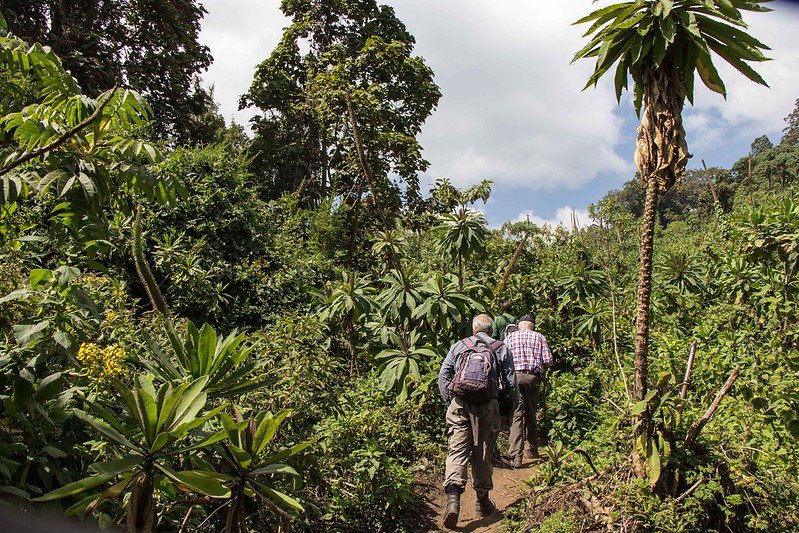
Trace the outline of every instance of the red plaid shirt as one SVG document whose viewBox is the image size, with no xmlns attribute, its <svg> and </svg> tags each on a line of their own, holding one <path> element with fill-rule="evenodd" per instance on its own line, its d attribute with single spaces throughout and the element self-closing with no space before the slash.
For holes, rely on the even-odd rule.
<svg viewBox="0 0 799 533">
<path fill-rule="evenodd" d="M 537 332 L 523 329 L 511 333 L 505 338 L 504 343 L 512 353 L 515 369 L 518 371 L 543 371 L 544 367 L 552 364 L 553 360 L 551 351 L 544 336 Z"/>
</svg>

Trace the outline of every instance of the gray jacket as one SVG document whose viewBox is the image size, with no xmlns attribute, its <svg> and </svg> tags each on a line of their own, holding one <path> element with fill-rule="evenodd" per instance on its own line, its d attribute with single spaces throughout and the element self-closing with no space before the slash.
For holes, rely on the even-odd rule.
<svg viewBox="0 0 799 533">
<path fill-rule="evenodd" d="M 459 365 L 461 354 L 465 351 L 466 347 L 465 343 L 461 340 L 454 344 L 450 349 L 442 364 L 439 375 L 439 389 L 442 400 L 448 405 L 452 397 L 448 387 Z M 512 389 L 512 394 L 514 409 L 518 404 L 518 385 L 512 357 L 511 353 L 505 345 L 501 344 L 495 352 L 497 359 L 498 369 L 505 377 Z M 490 345 L 496 341 L 485 333 L 480 332 L 475 336 L 471 337 L 474 342 L 479 340 Z"/>
</svg>

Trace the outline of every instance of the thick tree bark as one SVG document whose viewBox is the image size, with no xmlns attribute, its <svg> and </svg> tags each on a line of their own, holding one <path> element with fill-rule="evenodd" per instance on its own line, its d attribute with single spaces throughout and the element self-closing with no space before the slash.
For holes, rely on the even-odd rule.
<svg viewBox="0 0 799 533">
<path fill-rule="evenodd" d="M 635 348 L 635 367 L 634 392 L 636 399 L 640 401 L 645 397 L 647 390 L 648 344 L 649 328 L 649 313 L 651 293 L 651 280 L 655 221 L 658 192 L 657 180 L 651 179 L 648 183 L 643 218 L 640 252 L 640 262 L 637 304 Z"/>
<path fill-rule="evenodd" d="M 655 217 L 659 192 L 665 192 L 682 179 L 689 156 L 681 116 L 684 100 L 683 94 L 673 68 L 666 62 L 646 77 L 644 89 L 644 112 L 638 132 L 635 162 L 641 177 L 646 183 L 646 199 L 642 229 L 636 323 L 634 394 L 639 401 L 646 396 L 647 367 L 649 328 L 649 314 Z"/>
<path fill-rule="evenodd" d="M 647 393 L 648 348 L 653 251 L 656 209 L 659 193 L 667 191 L 684 176 L 688 155 L 681 115 L 685 96 L 676 77 L 677 69 L 671 68 L 667 60 L 656 70 L 650 72 L 644 79 L 644 112 L 638 132 L 635 160 L 639 173 L 646 185 L 646 197 L 642 227 L 636 321 L 634 394 L 637 400 L 643 400 Z M 639 415 L 639 423 L 636 432 L 636 438 L 652 432 L 651 413 L 647 410 Z M 639 477 L 646 477 L 645 458 L 637 456 L 634 450 L 633 455 L 636 472 Z"/>
</svg>

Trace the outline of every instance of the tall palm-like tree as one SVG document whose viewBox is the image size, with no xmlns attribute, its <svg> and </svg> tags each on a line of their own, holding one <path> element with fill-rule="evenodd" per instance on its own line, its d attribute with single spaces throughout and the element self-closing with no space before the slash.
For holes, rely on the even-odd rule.
<svg viewBox="0 0 799 533">
<path fill-rule="evenodd" d="M 360 319 L 377 306 L 373 298 L 376 291 L 371 285 L 371 280 L 367 277 L 360 277 L 353 272 L 348 274 L 343 272 L 340 282 L 327 284 L 327 298 L 320 309 L 319 316 L 322 321 L 334 325 L 340 324 L 345 340 L 350 362 L 350 376 L 358 372 L 356 333 L 356 327 Z"/>
<path fill-rule="evenodd" d="M 695 72 L 710 90 L 726 96 L 726 89 L 712 61 L 712 53 L 716 54 L 752 81 L 766 86 L 765 80 L 747 63 L 767 60 L 761 51 L 769 48 L 746 32 L 741 11 L 770 11 L 760 3 L 743 0 L 635 0 L 611 5 L 593 12 L 575 23 L 592 23 L 585 35 L 592 39 L 573 59 L 596 58 L 595 69 L 586 86 L 594 85 L 615 64 L 615 90 L 618 101 L 632 77 L 636 112 L 641 118 L 634 162 L 647 188 L 642 230 L 636 324 L 635 363 L 635 395 L 641 400 L 646 394 L 648 329 L 652 271 L 653 241 L 656 205 L 659 194 L 668 190 L 684 176 L 688 154 L 681 114 L 686 99 L 693 104 Z"/>
<path fill-rule="evenodd" d="M 482 250 L 488 232 L 485 217 L 479 212 L 470 210 L 462 205 L 452 213 L 443 215 L 440 224 L 433 229 L 437 236 L 437 246 L 442 256 L 448 256 L 458 263 L 458 289 L 462 292 L 464 285 L 464 262 L 469 260 L 474 253 Z"/>
</svg>

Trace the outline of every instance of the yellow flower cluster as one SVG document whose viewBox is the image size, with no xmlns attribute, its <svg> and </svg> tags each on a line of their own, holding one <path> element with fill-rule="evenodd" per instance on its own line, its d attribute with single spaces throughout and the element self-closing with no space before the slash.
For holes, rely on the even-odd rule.
<svg viewBox="0 0 799 533">
<path fill-rule="evenodd" d="M 93 289 L 100 289 L 108 286 L 112 283 L 109 278 L 103 275 L 89 274 L 83 275 L 83 282 L 89 287 Z"/>
<path fill-rule="evenodd" d="M 112 296 L 120 300 L 124 300 L 128 298 L 128 294 L 122 289 L 117 288 L 119 289 L 114 289 L 112 292 Z"/>
<path fill-rule="evenodd" d="M 78 361 L 85 367 L 90 378 L 102 381 L 121 376 L 125 371 L 124 359 L 126 354 L 123 348 L 117 344 L 113 344 L 102 348 L 96 344 L 92 343 L 83 343 L 80 347 L 77 356 Z"/>
</svg>

